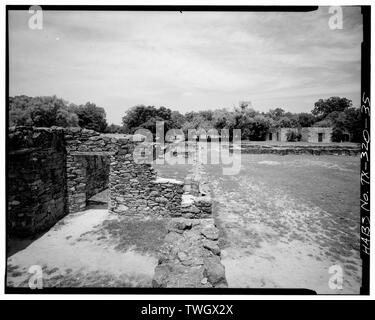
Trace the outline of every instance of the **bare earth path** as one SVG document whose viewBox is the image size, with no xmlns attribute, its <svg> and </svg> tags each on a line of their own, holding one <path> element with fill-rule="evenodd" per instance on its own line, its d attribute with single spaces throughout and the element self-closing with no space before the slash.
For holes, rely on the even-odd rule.
<svg viewBox="0 0 375 320">
<path fill-rule="evenodd" d="M 47 232 L 23 249 L 11 255 L 7 261 L 7 283 L 9 287 L 28 287 L 30 278 L 29 267 L 39 265 L 43 272 L 43 287 L 121 287 L 150 287 L 155 268 L 159 255 L 158 249 L 163 243 L 166 231 L 164 226 L 165 222 L 157 219 L 136 219 L 109 213 L 107 209 L 89 209 L 84 211 L 70 214 L 61 220 Z"/>
<path fill-rule="evenodd" d="M 347 293 L 358 294 L 361 281 L 361 261 L 359 255 L 359 158 L 346 156 L 327 156 L 291 155 L 283 156 L 264 154 L 266 155 L 242 155 L 241 174 L 231 176 L 223 175 L 220 165 L 206 165 L 215 198 L 214 213 L 218 226 L 221 230 L 222 262 L 225 266 L 229 287 L 272 288 L 305 288 L 328 294 Z M 335 264 L 343 268 L 343 290 L 331 290 L 328 284 L 330 277 L 329 268 Z"/>
</svg>

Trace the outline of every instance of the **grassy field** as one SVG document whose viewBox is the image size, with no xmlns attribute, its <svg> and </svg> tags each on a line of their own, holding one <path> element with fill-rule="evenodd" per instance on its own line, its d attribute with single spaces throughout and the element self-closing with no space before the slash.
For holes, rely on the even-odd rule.
<svg viewBox="0 0 375 320">
<path fill-rule="evenodd" d="M 283 156 L 267 154 L 262 155 L 242 154 L 241 172 L 237 175 L 224 176 L 219 165 L 205 165 L 212 185 L 215 201 L 214 212 L 216 221 L 222 233 L 221 244 L 223 251 L 223 263 L 226 267 L 226 276 L 231 287 L 306 288 L 315 290 L 319 293 L 359 293 L 361 268 L 361 262 L 359 256 L 359 157 L 292 155 Z M 329 269 L 333 265 L 340 265 L 344 271 L 343 290 L 331 290 L 328 284 L 330 276 Z"/>
</svg>

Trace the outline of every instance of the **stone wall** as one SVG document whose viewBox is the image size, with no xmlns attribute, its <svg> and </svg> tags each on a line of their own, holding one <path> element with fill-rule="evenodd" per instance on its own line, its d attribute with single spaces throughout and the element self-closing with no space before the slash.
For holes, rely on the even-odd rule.
<svg viewBox="0 0 375 320">
<path fill-rule="evenodd" d="M 19 127 L 11 129 L 9 142 L 10 172 L 9 222 L 12 228 L 17 228 L 19 234 L 31 235 L 48 228 L 66 214 L 84 210 L 89 198 L 108 187 L 109 191 L 109 210 L 125 215 L 181 216 L 181 205 L 184 188 L 183 182 L 172 179 L 159 178 L 149 162 L 157 155 L 153 144 L 145 144 L 142 148 L 138 137 L 100 134 L 94 131 L 78 128 L 33 128 Z"/>
<path fill-rule="evenodd" d="M 66 164 L 66 153 L 62 130 L 53 130 L 49 128 L 37 128 L 33 129 L 25 127 L 20 127 L 16 128 L 9 128 L 8 142 L 7 146 L 8 150 L 7 175 L 8 175 L 8 193 L 7 230 L 9 236 L 25 237 L 33 235 L 50 227 L 67 213 Z"/>
<path fill-rule="evenodd" d="M 225 275 L 225 269 L 221 262 L 220 256 L 221 251 L 218 245 L 219 231 L 215 226 L 212 210 L 212 202 L 210 188 L 205 172 L 200 160 L 198 144 L 193 155 L 194 166 L 192 170 L 186 178 L 184 186 L 184 193 L 182 196 L 181 209 L 178 215 L 180 217 L 170 219 L 168 227 L 168 232 L 165 238 L 165 242 L 162 248 L 162 254 L 155 269 L 152 285 L 159 288 L 220 288 L 227 287 Z"/>
<path fill-rule="evenodd" d="M 332 128 L 330 127 L 305 127 L 300 129 L 302 137 L 301 140 L 302 141 L 317 143 L 319 142 L 322 143 L 328 143 L 332 141 Z M 319 135 L 321 135 L 322 141 L 319 141 Z"/>
<path fill-rule="evenodd" d="M 197 165 L 190 174 L 186 177 L 184 187 L 185 192 L 182 197 L 181 208 L 181 216 L 185 218 L 193 218 L 197 219 L 204 218 L 208 218 L 212 216 L 212 202 L 208 180 L 201 165 Z"/>
<path fill-rule="evenodd" d="M 274 129 L 271 129 L 266 136 L 266 141 L 272 141 L 276 142 L 277 141 L 282 142 L 286 142 L 287 140 L 287 136 L 288 132 L 292 131 L 296 133 L 297 134 L 299 133 L 299 129 L 297 128 L 278 128 Z"/>
<path fill-rule="evenodd" d="M 81 178 L 80 183 L 85 187 L 81 189 L 85 193 L 84 198 L 85 200 L 83 204 L 90 198 L 94 195 L 108 188 L 109 179 L 110 163 L 110 157 L 107 155 L 93 154 L 95 155 L 80 154 L 76 154 L 72 156 L 74 162 L 80 165 L 80 174 Z"/>
<path fill-rule="evenodd" d="M 160 178 L 147 160 L 154 159 L 156 152 L 153 144 L 146 144 L 140 147 L 139 141 L 132 136 L 118 137 L 100 134 L 91 130 L 76 128 L 33 128 L 19 127 L 10 129 L 8 144 L 8 174 L 9 188 L 7 222 L 10 236 L 31 236 L 50 227 L 66 214 L 84 209 L 88 198 L 109 186 L 109 210 L 118 214 L 163 217 L 170 220 L 162 255 L 156 268 L 153 285 L 157 287 L 227 287 L 224 268 L 220 261 L 220 250 L 217 244 L 218 234 L 212 215 L 212 203 L 209 185 L 203 167 L 200 163 L 198 145 L 194 153 L 194 167 L 185 182 L 172 179 Z"/>
<path fill-rule="evenodd" d="M 299 154 L 322 155 L 346 155 L 355 156 L 360 153 L 360 145 L 312 145 L 310 144 L 302 145 L 298 143 L 291 142 L 284 145 L 277 144 L 273 145 L 251 144 L 241 144 L 241 153 L 248 154 L 266 154 L 266 153 L 283 155 L 292 154 Z"/>
<path fill-rule="evenodd" d="M 208 179 L 202 164 L 201 153 L 199 149 L 199 145 L 195 144 L 194 151 L 189 154 L 193 159 L 193 168 L 184 181 L 184 189 L 185 191 L 182 197 L 181 210 L 181 216 L 185 218 L 196 218 L 194 219 L 208 218 L 212 217 L 212 202 L 210 188 Z"/>
<path fill-rule="evenodd" d="M 183 182 L 177 180 L 158 178 L 156 172 L 150 164 L 136 164 L 131 154 L 122 156 L 112 157 L 110 177 L 110 205 L 109 209 L 114 212 L 125 215 L 148 215 L 165 217 L 170 216 L 178 216 L 180 211 L 181 200 L 183 192 Z"/>
<path fill-rule="evenodd" d="M 287 134 L 291 131 L 297 134 L 301 134 L 301 141 L 305 142 L 316 143 L 328 143 L 332 142 L 332 127 L 303 127 L 301 128 L 279 128 L 271 129 L 266 136 L 266 141 L 272 141 L 287 142 Z M 318 139 L 321 134 L 321 141 Z"/>
</svg>

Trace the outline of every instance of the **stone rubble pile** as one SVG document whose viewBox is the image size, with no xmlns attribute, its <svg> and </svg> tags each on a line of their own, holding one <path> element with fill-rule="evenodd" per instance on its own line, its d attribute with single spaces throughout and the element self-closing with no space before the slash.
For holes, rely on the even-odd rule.
<svg viewBox="0 0 375 320">
<path fill-rule="evenodd" d="M 221 251 L 218 245 L 219 231 L 215 226 L 214 220 L 212 214 L 212 202 L 209 185 L 203 167 L 199 161 L 198 148 L 196 148 L 196 153 L 194 157 L 195 164 L 192 171 L 185 179 L 184 188 L 185 193 L 182 195 L 181 210 L 181 217 L 170 219 L 168 226 L 168 231 L 159 261 L 156 267 L 153 282 L 153 287 L 164 288 L 223 288 L 227 287 L 225 275 L 225 269 L 221 262 L 220 256 Z"/>
<path fill-rule="evenodd" d="M 164 288 L 224 288 L 228 286 L 225 277 L 225 270 L 220 261 L 220 249 L 218 245 L 219 231 L 214 225 L 213 219 L 195 219 L 175 218 L 170 221 L 168 227 L 168 233 L 165 239 L 165 243 L 162 249 L 163 252 L 156 267 L 153 282 L 153 287 Z"/>
</svg>

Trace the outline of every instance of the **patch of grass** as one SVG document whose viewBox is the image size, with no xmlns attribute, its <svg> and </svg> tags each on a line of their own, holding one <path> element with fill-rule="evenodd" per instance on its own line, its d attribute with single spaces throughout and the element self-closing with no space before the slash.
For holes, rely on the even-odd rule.
<svg viewBox="0 0 375 320">
<path fill-rule="evenodd" d="M 97 232 L 99 233 L 99 237 L 103 239 L 105 238 L 107 242 L 116 243 L 115 249 L 121 251 L 126 251 L 133 247 L 137 251 L 144 253 L 149 253 L 153 254 L 158 253 L 160 248 L 164 242 L 164 239 L 167 232 L 165 219 L 144 220 L 127 217 L 120 217 L 117 219 L 112 219 L 104 221 L 101 228 Z"/>
</svg>

